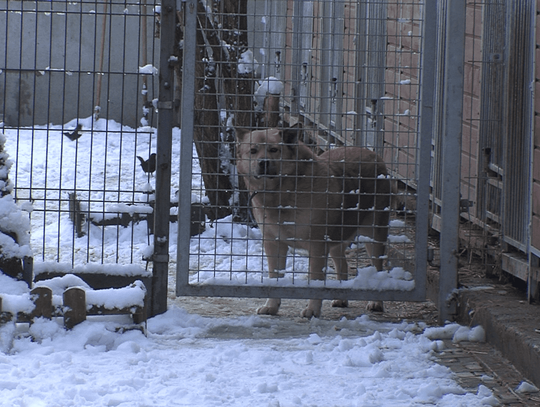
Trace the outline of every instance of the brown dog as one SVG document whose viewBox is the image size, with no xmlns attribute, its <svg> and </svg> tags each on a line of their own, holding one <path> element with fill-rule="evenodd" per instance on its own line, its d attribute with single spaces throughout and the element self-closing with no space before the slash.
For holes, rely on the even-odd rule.
<svg viewBox="0 0 540 407">
<path fill-rule="evenodd" d="M 285 129 L 271 129 L 252 131 L 237 128 L 237 168 L 251 194 L 251 203 L 254 216 L 261 230 L 271 278 L 278 278 L 286 266 L 288 247 L 302 248 L 309 252 L 309 280 L 324 280 L 329 254 L 332 258 L 338 279 L 348 280 L 348 267 L 344 252 L 357 235 L 365 235 L 373 240 L 365 245 L 376 269 L 382 271 L 385 245 L 387 239 L 391 196 L 391 183 L 387 176 L 387 169 L 381 158 L 372 151 L 357 147 L 342 147 L 329 150 L 318 156 L 298 138 L 301 130 L 293 128 Z M 303 317 L 321 316 L 322 299 L 312 299 L 302 313 Z M 271 298 L 258 310 L 259 314 L 277 314 L 282 300 Z M 373 309 L 382 308 L 382 302 L 376 302 L 367 307 Z M 334 306 L 347 306 L 347 301 L 334 301 Z"/>
</svg>

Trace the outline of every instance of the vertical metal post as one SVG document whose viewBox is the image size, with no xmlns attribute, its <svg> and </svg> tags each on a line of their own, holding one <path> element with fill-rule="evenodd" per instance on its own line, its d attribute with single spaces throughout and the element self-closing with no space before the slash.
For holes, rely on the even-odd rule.
<svg viewBox="0 0 540 407">
<path fill-rule="evenodd" d="M 427 269 L 428 244 L 427 240 L 428 236 L 430 175 L 426 170 L 431 168 L 432 139 L 434 124 L 435 73 L 437 45 L 437 1 L 429 1 L 424 4 L 423 28 L 422 39 L 421 84 L 418 152 L 417 161 L 417 172 L 418 176 L 417 187 L 417 207 L 415 243 L 416 259 L 416 272 L 415 276 L 426 275 Z M 426 279 L 416 278 L 417 290 L 426 293 Z"/>
<path fill-rule="evenodd" d="M 290 115 L 294 116 L 299 114 L 300 82 L 301 80 L 302 58 L 302 43 L 301 39 L 302 31 L 303 7 L 303 2 L 299 0 L 294 0 L 293 5 L 293 10 L 292 23 L 293 27 L 292 38 L 292 68 L 291 77 L 292 87 L 291 108 Z"/>
<path fill-rule="evenodd" d="M 457 271 L 458 263 L 457 254 L 459 246 L 459 213 L 460 191 L 461 151 L 462 128 L 464 67 L 464 53 L 466 6 L 465 0 L 448 0 L 446 13 L 445 56 L 443 107 L 442 166 L 442 222 L 440 243 L 441 247 L 441 262 L 439 288 L 439 323 L 443 323 L 451 318 L 456 311 L 456 304 L 453 300 L 452 293 L 457 287 Z"/>
<path fill-rule="evenodd" d="M 170 61 L 175 41 L 176 13 L 176 5 L 175 0 L 163 0 L 161 8 L 161 44 L 160 51 L 158 117 L 157 138 L 157 160 L 154 217 L 154 241 L 152 291 L 152 295 L 149 315 L 153 316 L 167 311 L 167 291 L 168 281 L 170 202 L 172 126 L 173 122 L 174 71 Z"/>
<path fill-rule="evenodd" d="M 176 285 L 176 295 L 182 295 L 189 282 L 189 261 L 191 214 L 191 190 L 194 120 L 195 81 L 197 18 L 197 0 L 182 1 L 185 23 L 184 30 L 183 54 L 182 111 L 181 115 L 182 119 L 181 126 L 182 130 L 181 137 L 180 178 L 179 185 L 183 193 L 179 193 L 177 264 Z"/>
</svg>

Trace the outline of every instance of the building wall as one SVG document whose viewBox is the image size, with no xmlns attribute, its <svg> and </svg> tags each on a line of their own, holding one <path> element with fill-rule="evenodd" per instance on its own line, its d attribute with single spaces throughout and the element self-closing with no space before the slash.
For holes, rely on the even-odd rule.
<svg viewBox="0 0 540 407">
<path fill-rule="evenodd" d="M 23 126 L 52 124 L 62 124 L 78 117 L 88 117 L 93 114 L 96 106 L 100 106 L 100 117 L 115 120 L 131 127 L 140 127 L 144 103 L 157 97 L 157 76 L 140 73 L 139 67 L 144 65 L 142 34 L 142 25 L 146 20 L 147 32 L 146 63 L 158 67 L 159 42 L 154 36 L 155 31 L 153 6 L 148 6 L 145 13 L 141 5 L 129 4 L 115 0 L 111 2 L 36 2 L 1 0 L 0 5 L 0 21 L 7 23 L 5 29 L 0 30 L 0 113 L 6 126 Z M 101 79 L 101 94 L 98 101 L 97 94 L 98 84 Z M 104 24 L 103 51 L 101 45 Z M 148 120 L 152 122 L 152 108 Z"/>
</svg>

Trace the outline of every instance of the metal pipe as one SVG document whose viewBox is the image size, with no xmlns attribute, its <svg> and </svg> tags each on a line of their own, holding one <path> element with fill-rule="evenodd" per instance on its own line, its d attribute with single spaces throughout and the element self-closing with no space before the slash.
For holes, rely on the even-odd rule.
<svg viewBox="0 0 540 407">
<path fill-rule="evenodd" d="M 447 19 L 445 41 L 445 60 L 443 101 L 442 164 L 442 222 L 440 243 L 441 249 L 441 262 L 439 286 L 439 324 L 451 319 L 456 312 L 456 303 L 452 295 L 457 286 L 457 276 L 459 240 L 460 172 L 455 169 L 461 167 L 461 149 L 462 133 L 464 66 L 464 56 L 466 4 L 465 0 L 448 0 L 446 13 Z"/>
<path fill-rule="evenodd" d="M 195 73 L 197 15 L 197 0 L 189 0 L 182 3 L 185 7 L 184 14 L 185 28 L 183 50 L 184 55 L 183 64 L 182 111 L 182 126 L 180 173 L 180 189 L 187 193 L 179 194 L 178 234 L 176 294 L 181 295 L 183 289 L 188 286 L 189 268 L 191 194 L 187 192 L 191 190 L 194 121 Z"/>
<path fill-rule="evenodd" d="M 154 216 L 154 242 L 152 288 L 152 294 L 150 312 L 151 316 L 163 313 L 167 310 L 168 272 L 169 258 L 170 189 L 171 171 L 172 130 L 173 123 L 174 68 L 170 63 L 170 57 L 173 53 L 175 41 L 176 13 L 176 0 L 165 0 L 162 2 L 161 25 L 162 31 L 160 53 L 158 115 L 156 159 L 157 160 Z"/>
</svg>

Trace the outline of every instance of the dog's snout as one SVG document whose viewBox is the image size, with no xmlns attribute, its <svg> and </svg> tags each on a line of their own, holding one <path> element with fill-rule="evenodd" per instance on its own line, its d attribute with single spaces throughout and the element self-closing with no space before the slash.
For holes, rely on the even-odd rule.
<svg viewBox="0 0 540 407">
<path fill-rule="evenodd" d="M 275 164 L 276 163 L 271 160 L 265 159 L 259 159 L 257 162 L 257 166 L 256 170 L 257 176 L 256 174 L 255 178 L 265 177 L 269 177 L 272 178 L 276 176 L 276 171 Z"/>
<path fill-rule="evenodd" d="M 258 164 L 259 166 L 259 173 L 262 174 L 266 174 L 268 173 L 269 165 L 269 160 L 264 159 L 260 159 Z"/>
</svg>

